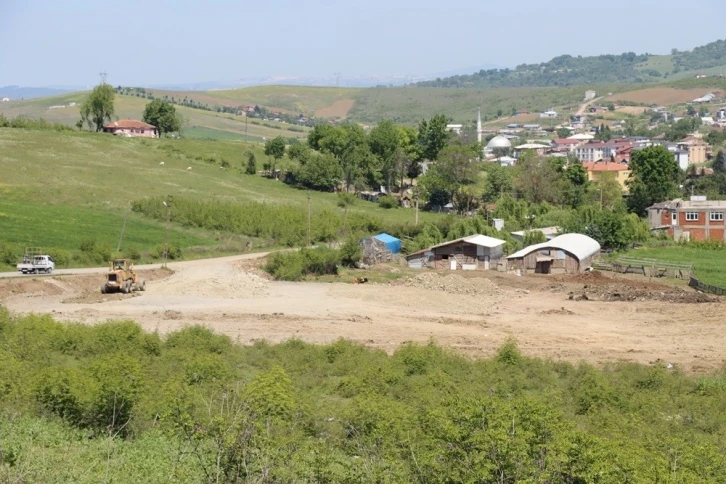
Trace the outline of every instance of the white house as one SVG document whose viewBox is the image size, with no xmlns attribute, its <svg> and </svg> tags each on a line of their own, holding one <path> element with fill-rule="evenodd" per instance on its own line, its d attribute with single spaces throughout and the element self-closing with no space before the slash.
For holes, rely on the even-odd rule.
<svg viewBox="0 0 726 484">
<path fill-rule="evenodd" d="M 453 132 L 458 135 L 461 135 L 461 133 L 463 126 L 462 124 L 447 124 L 446 127 L 447 131 L 449 131 Z"/>
<path fill-rule="evenodd" d="M 8 102 L 11 100 L 7 97 L 3 97 L 5 98 L 2 98 L 2 102 Z"/>
<path fill-rule="evenodd" d="M 558 115 L 556 111 L 552 110 L 549 110 L 542 113 L 540 113 L 540 118 L 556 118 L 557 116 Z"/>
<path fill-rule="evenodd" d="M 590 101 L 596 98 L 596 91 L 592 90 L 587 90 L 585 94 L 584 102 Z"/>
</svg>

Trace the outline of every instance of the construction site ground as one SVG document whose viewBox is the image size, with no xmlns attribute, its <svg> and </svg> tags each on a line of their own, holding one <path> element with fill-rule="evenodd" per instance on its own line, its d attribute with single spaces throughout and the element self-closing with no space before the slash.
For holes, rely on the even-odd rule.
<svg viewBox="0 0 726 484">
<path fill-rule="evenodd" d="M 101 295 L 102 273 L 43 277 L 0 279 L 0 303 L 16 314 L 50 313 L 57 319 L 92 324 L 109 320 L 135 319 L 145 330 L 167 333 L 191 324 L 202 324 L 245 345 L 261 340 L 276 342 L 296 338 L 315 343 L 327 343 L 343 337 L 391 352 L 406 341 L 426 342 L 431 339 L 474 357 L 491 356 L 509 336 L 517 339 L 523 354 L 576 362 L 584 360 L 599 365 L 617 361 L 667 362 L 691 374 L 706 373 L 722 367 L 726 361 L 726 301 L 666 281 L 596 272 L 579 275 L 517 275 L 494 272 L 444 272 L 412 271 L 399 266 L 384 266 L 371 270 L 400 272 L 400 278 L 386 283 L 353 284 L 347 275 L 338 282 L 279 282 L 270 280 L 258 267 L 262 259 L 244 257 L 185 262 L 167 269 L 139 270 L 148 283 L 146 293 Z"/>
</svg>

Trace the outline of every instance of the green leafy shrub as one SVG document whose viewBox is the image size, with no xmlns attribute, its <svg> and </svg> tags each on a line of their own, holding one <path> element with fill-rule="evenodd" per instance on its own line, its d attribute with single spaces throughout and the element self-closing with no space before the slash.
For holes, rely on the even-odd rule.
<svg viewBox="0 0 726 484">
<path fill-rule="evenodd" d="M 338 273 L 338 266 L 341 262 L 341 255 L 340 251 L 323 247 L 319 247 L 314 249 L 304 249 L 294 252 L 278 252 L 270 255 L 265 266 L 265 270 L 278 280 L 297 281 L 302 280 L 305 276 L 310 274 L 319 275 L 334 275 Z"/>
<path fill-rule="evenodd" d="M 378 198 L 378 203 L 381 208 L 388 209 L 397 208 L 398 204 L 397 200 L 393 197 L 389 195 L 385 195 Z"/>
</svg>

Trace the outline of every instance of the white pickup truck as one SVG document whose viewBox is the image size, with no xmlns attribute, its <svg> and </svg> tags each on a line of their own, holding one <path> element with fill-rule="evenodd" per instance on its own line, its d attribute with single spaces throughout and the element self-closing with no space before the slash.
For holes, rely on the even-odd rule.
<svg viewBox="0 0 726 484">
<path fill-rule="evenodd" d="M 48 274 L 52 273 L 55 267 L 54 261 L 52 257 L 48 255 L 35 255 L 31 256 L 24 256 L 22 262 L 17 265 L 17 270 L 25 274 L 29 274 L 44 273 Z"/>
</svg>

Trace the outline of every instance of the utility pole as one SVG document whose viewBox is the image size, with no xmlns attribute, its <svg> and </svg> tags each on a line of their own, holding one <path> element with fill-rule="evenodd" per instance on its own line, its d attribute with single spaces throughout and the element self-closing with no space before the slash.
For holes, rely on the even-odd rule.
<svg viewBox="0 0 726 484">
<path fill-rule="evenodd" d="M 245 142 L 247 142 L 247 135 L 248 117 L 249 112 L 245 112 Z"/>
<path fill-rule="evenodd" d="M 99 74 L 100 76 L 101 84 L 106 84 L 107 73 L 104 71 L 103 71 Z"/>
<path fill-rule="evenodd" d="M 416 227 L 418 225 L 419 205 L 419 192 L 417 187 L 414 192 L 415 202 L 415 223 Z"/>
<path fill-rule="evenodd" d="M 603 208 L 603 193 L 602 186 L 599 187 L 600 195 L 600 209 L 602 212 Z"/>
<path fill-rule="evenodd" d="M 307 247 L 310 247 L 311 243 L 311 198 L 310 191 L 308 188 L 307 193 L 308 208 L 307 229 Z"/>
<path fill-rule="evenodd" d="M 172 197 L 173 196 L 169 195 L 166 202 L 162 203 L 167 207 L 167 219 L 165 239 L 162 268 L 167 268 L 168 252 L 168 247 L 169 249 L 168 240 L 170 223 L 171 217 L 172 201 Z"/>
</svg>

